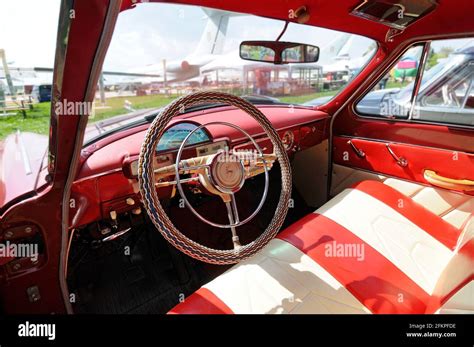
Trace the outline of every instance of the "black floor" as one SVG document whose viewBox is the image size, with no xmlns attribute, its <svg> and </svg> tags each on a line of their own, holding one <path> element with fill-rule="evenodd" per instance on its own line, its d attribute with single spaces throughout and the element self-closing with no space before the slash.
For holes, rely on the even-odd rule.
<svg viewBox="0 0 474 347">
<path fill-rule="evenodd" d="M 144 229 L 134 231 L 134 235 L 127 236 L 118 244 L 103 245 L 100 249 L 86 250 L 78 250 L 76 256 L 83 257 L 79 265 L 70 275 L 70 289 L 76 297 L 76 303 L 72 304 L 76 313 L 92 313 L 97 314 L 108 313 L 133 313 L 137 314 L 156 313 L 165 313 L 179 302 L 180 298 L 187 296 L 199 288 L 206 277 L 206 273 L 201 269 L 198 263 L 170 248 L 166 242 L 158 233 Z"/>
</svg>

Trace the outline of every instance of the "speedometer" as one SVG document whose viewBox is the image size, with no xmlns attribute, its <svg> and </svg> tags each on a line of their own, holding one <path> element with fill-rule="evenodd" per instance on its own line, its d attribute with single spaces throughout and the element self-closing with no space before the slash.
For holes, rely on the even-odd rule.
<svg viewBox="0 0 474 347">
<path fill-rule="evenodd" d="M 159 142 L 156 148 L 157 151 L 162 151 L 173 150 L 178 149 L 181 144 L 184 140 L 189 134 L 199 126 L 197 124 L 184 122 L 172 126 L 164 133 Z M 186 141 L 186 146 L 197 144 L 210 141 L 210 139 L 207 133 L 204 129 L 200 129 L 195 131 L 191 137 Z"/>
</svg>

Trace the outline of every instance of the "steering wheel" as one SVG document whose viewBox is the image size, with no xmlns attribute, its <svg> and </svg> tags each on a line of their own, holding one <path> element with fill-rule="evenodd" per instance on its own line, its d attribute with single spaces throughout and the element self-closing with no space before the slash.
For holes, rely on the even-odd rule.
<svg viewBox="0 0 474 347">
<path fill-rule="evenodd" d="M 276 131 L 261 111 L 244 99 L 227 93 L 208 91 L 201 91 L 184 96 L 170 103 L 153 121 L 147 132 L 140 152 L 138 173 L 140 190 L 145 208 L 153 224 L 166 240 L 183 253 L 201 261 L 214 264 L 234 264 L 253 255 L 263 248 L 277 233 L 281 227 L 288 211 L 292 184 L 290 163 L 285 149 Z M 187 107 L 207 103 L 221 103 L 233 106 L 247 113 L 259 123 L 272 143 L 274 151 L 272 154 L 264 154 L 253 137 L 237 125 L 226 122 L 213 122 L 201 125 L 188 134 L 181 144 L 178 150 L 175 164 L 156 169 L 153 164 L 157 145 L 171 119 Z M 185 204 L 201 221 L 218 228 L 230 230 L 234 249 L 223 250 L 209 248 L 188 238 L 175 227 L 160 204 L 156 188 L 162 186 L 167 186 L 175 184 Z M 239 131 L 253 144 L 256 150 L 234 151 L 221 151 L 214 154 L 182 160 L 181 156 L 187 142 L 195 132 L 207 126 L 217 124 L 227 126 Z M 269 181 L 268 171 L 272 168 L 275 159 L 279 161 L 282 181 L 279 201 L 274 216 L 265 231 L 256 240 L 241 246 L 236 228 L 247 223 L 256 216 L 266 200 Z M 221 198 L 227 209 L 229 224 L 219 224 L 206 219 L 194 209 L 184 194 L 183 185 L 198 181 L 208 192 Z M 265 177 L 265 187 L 259 204 L 254 212 L 242 221 L 239 217 L 235 195 L 243 186 L 246 179 L 263 173 Z M 163 181 L 165 178 L 174 176 L 174 181 Z M 189 174 L 191 178 L 180 178 Z"/>
</svg>

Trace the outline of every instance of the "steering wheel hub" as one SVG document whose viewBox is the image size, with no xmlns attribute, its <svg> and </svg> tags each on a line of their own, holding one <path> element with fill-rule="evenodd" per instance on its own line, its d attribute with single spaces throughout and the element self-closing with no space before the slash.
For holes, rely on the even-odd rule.
<svg viewBox="0 0 474 347">
<path fill-rule="evenodd" d="M 241 161 L 235 156 L 224 153 L 220 153 L 213 158 L 210 168 L 211 181 L 213 182 L 217 189 L 225 193 L 235 193 L 241 189 L 245 182 L 245 170 Z"/>
</svg>

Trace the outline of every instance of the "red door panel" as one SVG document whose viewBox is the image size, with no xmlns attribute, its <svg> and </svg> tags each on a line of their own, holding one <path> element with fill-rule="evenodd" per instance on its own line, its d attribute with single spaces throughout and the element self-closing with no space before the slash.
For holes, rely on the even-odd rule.
<svg viewBox="0 0 474 347">
<path fill-rule="evenodd" d="M 459 180 L 469 180 L 474 181 L 474 154 L 456 151 L 399 143 L 388 142 L 354 138 L 343 136 L 335 136 L 333 140 L 333 162 L 337 164 L 370 171 L 390 176 L 398 177 L 404 179 L 430 185 L 430 183 L 424 178 L 425 170 L 431 170 L 444 177 Z M 387 147 L 388 144 L 394 155 L 407 161 L 407 165 L 403 166 L 398 163 Z M 359 156 L 351 145 L 349 139 L 354 146 L 365 154 L 363 157 Z M 467 189 L 463 192 L 474 196 L 474 191 L 469 191 Z"/>
<path fill-rule="evenodd" d="M 431 147 L 474 153 L 474 129 L 456 127 L 452 127 L 442 124 L 429 124 L 401 121 L 396 121 L 380 119 L 370 119 L 357 116 L 351 108 L 347 108 L 346 110 L 336 117 L 333 128 L 336 135 L 354 136 L 362 138 L 377 139 L 381 140 L 407 143 Z"/>
</svg>

